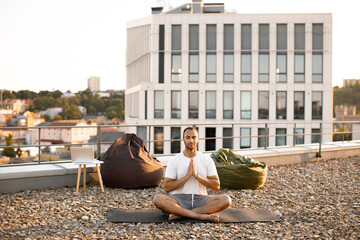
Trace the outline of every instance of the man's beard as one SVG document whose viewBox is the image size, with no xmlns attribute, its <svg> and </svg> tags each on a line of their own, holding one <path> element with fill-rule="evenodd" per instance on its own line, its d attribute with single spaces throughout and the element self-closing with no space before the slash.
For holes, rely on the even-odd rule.
<svg viewBox="0 0 360 240">
<path fill-rule="evenodd" d="M 191 147 L 187 145 L 185 145 L 186 149 L 191 150 L 197 149 L 196 148 L 196 144 L 192 144 L 194 145 Z"/>
</svg>

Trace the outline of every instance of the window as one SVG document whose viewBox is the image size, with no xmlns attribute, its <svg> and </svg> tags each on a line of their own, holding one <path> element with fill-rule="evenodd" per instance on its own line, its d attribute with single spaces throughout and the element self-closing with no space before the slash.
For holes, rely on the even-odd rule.
<svg viewBox="0 0 360 240">
<path fill-rule="evenodd" d="M 216 149 L 216 139 L 207 139 L 210 138 L 215 138 L 216 136 L 216 128 L 206 128 L 206 134 L 205 132 L 206 137 L 205 144 L 205 150 L 208 151 L 212 151 Z"/>
<path fill-rule="evenodd" d="M 314 53 L 312 56 L 312 82 L 315 83 L 322 83 L 323 81 L 323 55 L 320 53 Z"/>
<path fill-rule="evenodd" d="M 224 91 L 223 96 L 223 118 L 226 119 L 233 119 L 233 108 L 234 96 L 234 92 L 232 91 Z"/>
<path fill-rule="evenodd" d="M 138 126 L 137 129 L 137 135 L 142 139 L 145 141 L 147 141 L 147 128 L 144 126 Z"/>
<path fill-rule="evenodd" d="M 159 25 L 159 70 L 158 68 L 159 73 L 159 77 L 158 82 L 160 83 L 164 83 L 164 46 L 165 30 L 164 25 Z"/>
<path fill-rule="evenodd" d="M 232 134 L 233 129 L 231 128 L 223 128 L 223 148 L 228 148 L 232 149 L 233 147 L 233 139 L 231 138 L 225 138 L 227 137 L 231 137 L 233 136 L 233 132 Z"/>
<path fill-rule="evenodd" d="M 276 94 L 276 119 L 284 120 L 288 118 L 286 116 L 287 112 L 287 103 L 286 105 L 287 99 L 287 93 L 284 91 L 277 91 Z"/>
<path fill-rule="evenodd" d="M 189 82 L 198 82 L 199 80 L 199 55 L 197 54 L 190 54 L 189 57 Z"/>
<path fill-rule="evenodd" d="M 251 77 L 252 69 L 251 71 L 252 66 L 251 62 L 252 60 L 251 53 L 242 53 L 241 56 L 241 82 L 251 82 Z"/>
<path fill-rule="evenodd" d="M 305 24 L 295 24 L 295 50 L 300 50 L 304 51 L 305 49 Z"/>
<path fill-rule="evenodd" d="M 287 25 L 285 24 L 277 24 L 277 50 L 287 50 Z"/>
<path fill-rule="evenodd" d="M 321 139 L 321 133 L 320 129 L 312 129 L 311 142 L 312 143 L 320 143 Z"/>
<path fill-rule="evenodd" d="M 216 91 L 206 91 L 206 118 L 209 119 L 215 119 L 216 117 Z"/>
<path fill-rule="evenodd" d="M 209 50 L 216 51 L 216 25 L 206 25 L 206 50 Z"/>
<path fill-rule="evenodd" d="M 282 53 L 278 53 L 277 56 L 277 61 L 276 76 L 276 80 L 277 82 L 281 82 L 283 83 L 287 82 L 287 54 Z"/>
<path fill-rule="evenodd" d="M 216 82 L 216 55 L 215 53 L 211 54 L 210 53 L 206 55 L 206 81 L 209 82 Z"/>
<path fill-rule="evenodd" d="M 321 120 L 322 118 L 322 92 L 318 91 L 314 91 L 313 93 L 312 91 L 312 120 Z"/>
<path fill-rule="evenodd" d="M 241 50 L 250 50 L 252 49 L 251 45 L 252 41 L 252 33 L 251 24 L 242 24 L 241 27 Z"/>
<path fill-rule="evenodd" d="M 181 91 L 172 91 L 171 94 L 171 118 L 181 118 Z"/>
<path fill-rule="evenodd" d="M 172 51 L 181 51 L 181 25 L 172 25 L 172 33 L 171 37 L 172 37 L 171 41 Z"/>
<path fill-rule="evenodd" d="M 154 118 L 164 118 L 164 91 L 154 91 Z"/>
<path fill-rule="evenodd" d="M 268 136 L 267 131 L 266 133 L 266 128 L 258 128 L 258 147 L 264 147 L 269 145 Z"/>
<path fill-rule="evenodd" d="M 234 50 L 234 25 L 232 24 L 225 24 L 224 27 L 224 49 L 225 51 L 229 50 L 232 51 Z"/>
<path fill-rule="evenodd" d="M 251 133 L 251 128 L 240 128 L 240 137 L 241 135 L 240 144 L 240 148 L 250 148 L 251 146 L 251 137 L 250 139 Z"/>
<path fill-rule="evenodd" d="M 294 66 L 294 74 L 295 74 L 294 78 L 294 82 L 298 83 L 302 83 L 305 82 L 305 24 L 295 24 L 295 45 Z"/>
<path fill-rule="evenodd" d="M 163 143 L 164 137 L 164 132 L 163 127 L 154 127 L 154 132 L 155 146 L 154 153 L 157 154 L 163 154 L 164 152 L 164 141 Z"/>
<path fill-rule="evenodd" d="M 171 127 L 171 139 L 176 141 L 171 141 L 171 153 L 180 153 L 181 149 L 181 140 L 180 142 L 181 136 L 181 131 L 180 127 Z"/>
<path fill-rule="evenodd" d="M 282 146 L 286 145 L 286 129 L 284 128 L 277 128 L 276 131 L 276 146 Z"/>
<path fill-rule="evenodd" d="M 171 81 L 174 82 L 180 82 L 181 80 L 181 71 L 182 73 L 181 64 L 181 25 L 172 25 L 172 31 L 171 35 L 172 39 L 171 38 L 172 53 L 171 72 Z"/>
<path fill-rule="evenodd" d="M 269 119 L 269 92 L 267 91 L 259 91 L 258 98 L 258 119 Z"/>
<path fill-rule="evenodd" d="M 304 144 L 304 129 L 302 128 L 295 128 L 294 132 L 295 134 L 295 143 L 296 145 L 303 144 Z"/>
<path fill-rule="evenodd" d="M 199 49 L 199 25 L 190 25 L 189 28 L 189 50 L 192 51 L 198 51 Z"/>
<path fill-rule="evenodd" d="M 323 50 L 323 24 L 313 24 L 313 39 L 312 37 L 313 50 Z"/>
<path fill-rule="evenodd" d="M 305 54 L 303 53 L 295 53 L 294 58 L 294 74 L 295 72 L 294 81 L 297 82 L 305 82 Z"/>
<path fill-rule="evenodd" d="M 242 91 L 240 92 L 241 96 L 241 101 L 240 105 L 241 107 L 241 119 L 251 119 L 251 91 Z"/>
<path fill-rule="evenodd" d="M 189 28 L 189 82 L 198 82 L 199 80 L 199 25 L 190 25 Z"/>
<path fill-rule="evenodd" d="M 269 82 L 269 54 L 267 53 L 260 53 L 259 56 L 259 82 Z"/>
<path fill-rule="evenodd" d="M 224 56 L 224 82 L 234 82 L 234 57 L 233 53 L 225 53 Z"/>
<path fill-rule="evenodd" d="M 224 27 L 224 78 L 223 82 L 233 82 L 234 80 L 234 52 L 233 54 L 234 46 L 234 25 L 230 24 L 225 24 Z"/>
<path fill-rule="evenodd" d="M 182 73 L 181 66 L 181 54 L 172 54 L 172 60 L 171 77 L 171 81 L 174 82 L 180 82 L 181 80 L 181 71 Z"/>
<path fill-rule="evenodd" d="M 199 92 L 197 91 L 189 91 L 189 118 L 192 119 L 196 119 L 198 118 L 199 100 Z"/>
<path fill-rule="evenodd" d="M 294 94 L 294 119 L 304 119 L 304 110 L 305 96 L 305 92 L 301 91 L 295 91 Z"/>
<path fill-rule="evenodd" d="M 241 56 L 241 82 L 251 82 L 251 75 L 252 71 L 251 69 L 252 65 L 251 63 L 252 59 L 251 54 L 252 44 L 251 46 L 252 38 L 251 36 L 252 34 L 251 24 L 242 24 L 241 27 L 241 51 L 242 49 Z"/>
<path fill-rule="evenodd" d="M 269 50 L 269 24 L 260 24 L 259 27 L 259 50 Z"/>
</svg>

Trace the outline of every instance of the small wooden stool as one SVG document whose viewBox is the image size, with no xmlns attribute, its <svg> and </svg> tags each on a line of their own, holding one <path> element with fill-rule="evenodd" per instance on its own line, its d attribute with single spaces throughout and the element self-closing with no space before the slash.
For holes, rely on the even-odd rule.
<svg viewBox="0 0 360 240">
<path fill-rule="evenodd" d="M 79 189 L 80 179 L 81 173 L 81 169 L 83 166 L 83 185 L 84 191 L 86 188 L 86 165 L 96 165 L 97 176 L 98 176 L 101 188 L 101 191 L 104 192 L 103 183 L 100 170 L 100 164 L 104 162 L 94 159 L 94 152 L 92 148 L 88 147 L 71 147 L 71 157 L 74 164 L 79 165 L 78 172 L 76 189 L 76 193 L 78 193 Z"/>
<path fill-rule="evenodd" d="M 73 163 L 75 164 L 79 164 L 77 180 L 76 191 L 77 194 L 79 190 L 80 181 L 81 171 L 82 165 L 83 167 L 83 188 L 85 191 L 86 187 L 86 163 Z M 102 161 L 95 160 L 93 163 L 90 163 L 91 164 L 95 163 L 96 165 L 96 169 L 99 180 L 100 185 L 101 187 L 101 191 L 104 192 L 103 183 L 100 170 L 100 166 L 99 165 L 104 162 Z M 87 163 L 89 164 L 89 162 Z"/>
</svg>

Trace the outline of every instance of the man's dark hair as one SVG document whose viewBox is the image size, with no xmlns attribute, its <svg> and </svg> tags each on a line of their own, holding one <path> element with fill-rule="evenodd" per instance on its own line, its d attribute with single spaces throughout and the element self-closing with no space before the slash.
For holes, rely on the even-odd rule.
<svg viewBox="0 0 360 240">
<path fill-rule="evenodd" d="M 183 134 L 183 138 L 184 136 L 186 131 L 189 130 L 195 130 L 199 136 L 198 129 L 195 127 L 188 127 L 184 129 Z"/>
</svg>

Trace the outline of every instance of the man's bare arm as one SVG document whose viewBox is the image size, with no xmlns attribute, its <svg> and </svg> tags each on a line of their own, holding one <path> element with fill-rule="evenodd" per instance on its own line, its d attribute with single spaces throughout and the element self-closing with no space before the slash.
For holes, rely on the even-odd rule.
<svg viewBox="0 0 360 240">
<path fill-rule="evenodd" d="M 220 183 L 218 177 L 215 175 L 213 176 L 209 176 L 206 178 L 199 175 L 197 173 L 194 177 L 201 183 L 206 187 L 211 189 L 215 191 L 218 191 L 220 188 Z"/>
<path fill-rule="evenodd" d="M 164 181 L 164 185 L 163 183 L 164 189 L 167 193 L 168 192 L 175 190 L 183 186 L 188 180 L 191 176 L 192 175 L 187 174 L 186 176 L 178 180 L 169 178 L 165 178 Z"/>
</svg>

